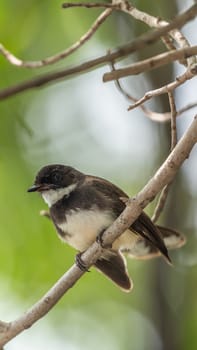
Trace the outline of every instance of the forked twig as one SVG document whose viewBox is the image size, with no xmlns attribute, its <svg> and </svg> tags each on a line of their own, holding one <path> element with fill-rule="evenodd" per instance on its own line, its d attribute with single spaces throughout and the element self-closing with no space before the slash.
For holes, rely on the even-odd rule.
<svg viewBox="0 0 197 350">
<path fill-rule="evenodd" d="M 147 101 L 154 97 L 167 93 L 174 91 L 175 89 L 184 83 L 188 80 L 192 79 L 197 73 L 197 65 L 195 65 L 193 66 L 188 68 L 185 72 L 185 73 L 177 77 L 176 76 L 176 80 L 163 86 L 160 88 L 154 90 L 148 91 L 145 95 L 132 105 L 128 107 L 128 110 L 132 110 L 137 107 L 143 104 Z"/>
<path fill-rule="evenodd" d="M 161 18 L 153 16 L 134 7 L 133 4 L 129 3 L 129 1 L 125 0 L 117 0 L 117 4 L 119 4 L 119 8 L 120 10 L 129 14 L 136 19 L 141 21 L 146 24 L 150 27 L 157 28 L 161 28 L 169 25 L 170 24 L 166 21 L 161 19 Z M 177 26 L 177 28 L 173 29 L 174 30 L 169 31 L 165 37 L 162 36 L 161 38 L 166 46 L 169 47 L 170 39 L 168 39 L 168 36 L 172 38 L 180 48 L 183 48 L 190 47 L 190 45 L 188 41 L 184 35 L 179 31 Z M 187 64 L 188 66 L 195 63 L 195 60 L 193 57 L 189 58 Z M 192 10 L 192 12 L 197 10 L 197 4 L 194 4 L 194 6 Z M 187 16 L 186 14 L 185 12 L 185 16 Z"/>
<path fill-rule="evenodd" d="M 147 117 L 151 120 L 162 123 L 171 120 L 172 114 L 171 112 L 167 112 L 161 113 L 153 111 L 149 109 L 142 104 L 142 105 L 139 106 Z M 130 101 L 134 102 L 134 103 L 138 101 L 138 99 L 134 97 L 124 89 L 119 80 L 115 80 L 115 85 L 122 95 Z M 180 116 L 185 112 L 196 107 L 197 107 L 197 102 L 195 102 L 187 105 L 176 112 L 176 117 Z M 116 69 L 115 68 L 115 66 L 113 62 L 112 61 L 110 65 L 112 70 Z"/>
<path fill-rule="evenodd" d="M 153 111 L 149 109 L 143 105 L 138 106 L 140 107 L 146 116 L 150 119 L 154 121 L 161 122 L 165 122 L 169 120 L 170 120 L 171 116 L 170 112 L 162 113 L 158 113 Z M 116 80 L 115 81 L 115 85 L 122 95 L 130 101 L 134 102 L 134 104 L 138 100 L 125 90 L 118 79 Z M 115 66 L 114 62 L 111 62 L 110 66 L 111 66 L 112 71 L 115 70 Z"/>
</svg>

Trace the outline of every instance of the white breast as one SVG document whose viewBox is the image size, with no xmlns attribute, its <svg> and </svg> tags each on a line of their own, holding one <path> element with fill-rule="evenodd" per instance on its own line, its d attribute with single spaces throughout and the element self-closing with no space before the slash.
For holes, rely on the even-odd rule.
<svg viewBox="0 0 197 350">
<path fill-rule="evenodd" d="M 83 251 L 87 249 L 95 240 L 97 236 L 101 231 L 109 226 L 113 221 L 111 214 L 107 211 L 101 211 L 98 209 L 87 210 L 83 210 L 76 209 L 78 210 L 71 210 L 66 216 L 66 220 L 64 223 L 58 224 L 58 227 L 64 232 L 69 234 L 62 238 L 70 245 L 79 251 Z"/>
</svg>

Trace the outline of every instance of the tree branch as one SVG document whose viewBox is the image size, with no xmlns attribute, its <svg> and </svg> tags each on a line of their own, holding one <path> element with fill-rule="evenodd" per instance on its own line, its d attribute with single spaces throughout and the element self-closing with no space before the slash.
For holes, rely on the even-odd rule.
<svg viewBox="0 0 197 350">
<path fill-rule="evenodd" d="M 99 7 L 105 7 L 106 9 L 96 20 L 88 31 L 75 43 L 67 49 L 52 56 L 43 59 L 38 61 L 25 61 L 18 58 L 14 55 L 0 43 L 0 53 L 6 58 L 8 62 L 19 67 L 31 68 L 39 68 L 48 65 L 53 64 L 57 62 L 71 54 L 84 44 L 95 32 L 108 16 L 112 13 L 113 9 L 122 11 L 127 13 L 131 15 L 135 18 L 142 21 L 151 27 L 157 28 L 168 27 L 169 23 L 160 19 L 138 10 L 133 6 L 126 0 L 112 0 L 112 4 L 92 3 L 66 3 L 62 5 L 63 8 L 76 7 L 84 7 L 88 8 Z M 190 46 L 188 42 L 184 36 L 176 29 L 168 31 L 169 33 L 179 45 L 181 47 L 185 47 L 185 48 Z M 197 12 L 195 14 L 195 4 L 191 8 L 181 15 L 182 16 L 181 21 L 182 25 L 193 18 Z M 165 38 L 164 41 L 169 47 L 169 42 Z M 192 60 L 191 63 L 195 63 Z"/>
<path fill-rule="evenodd" d="M 133 40 L 133 42 L 123 46 L 112 52 L 111 53 L 83 63 L 79 65 L 72 67 L 59 71 L 45 74 L 23 82 L 16 85 L 11 86 L 0 91 L 0 100 L 2 100 L 27 90 L 40 87 L 52 82 L 65 78 L 69 77 L 72 75 L 86 72 L 94 68 L 114 61 L 118 59 L 121 59 L 128 55 L 144 48 L 146 45 L 151 44 L 159 40 L 163 36 L 167 33 L 175 28 L 179 28 L 192 19 L 196 16 L 197 12 L 197 4 L 195 4 L 183 13 L 178 15 L 170 24 L 143 35 L 139 38 Z"/>
<path fill-rule="evenodd" d="M 176 121 L 177 113 L 174 96 L 173 93 L 169 92 L 168 95 L 171 113 L 171 151 L 173 150 L 177 143 L 177 134 Z M 165 205 L 172 181 L 171 181 L 163 188 L 157 204 L 152 217 L 152 221 L 155 223 L 159 218 L 163 210 Z"/>
<path fill-rule="evenodd" d="M 197 72 L 197 64 L 190 67 L 188 68 L 185 73 L 178 77 L 176 77 L 176 80 L 161 87 L 157 89 L 150 91 L 146 92 L 144 96 L 135 102 L 133 105 L 129 106 L 128 111 L 132 110 L 137 107 L 143 104 L 147 101 L 154 97 L 167 93 L 174 91 L 175 89 L 186 82 L 186 81 L 191 79 L 196 76 Z"/>
<path fill-rule="evenodd" d="M 66 9 L 74 7 L 84 7 L 89 9 L 92 8 L 116 8 L 114 7 L 116 6 L 111 3 L 95 3 L 97 2 L 93 3 L 87 2 L 88 3 L 83 2 L 79 3 L 71 3 L 67 2 L 62 4 L 62 8 Z"/>
<path fill-rule="evenodd" d="M 139 10 L 129 3 L 129 1 L 125 0 L 118 0 L 114 3 L 117 3 L 117 7 L 119 5 L 120 10 L 129 14 L 136 19 L 141 21 L 151 27 L 158 28 L 164 27 L 170 24 L 166 21 L 162 20 L 161 18 L 150 15 L 147 13 Z M 169 31 L 167 37 L 162 37 L 164 43 L 167 47 L 171 46 L 170 41 L 168 38 L 168 35 L 174 39 L 175 41 L 181 48 L 190 46 L 188 41 L 184 36 L 179 30 L 177 30 L 178 27 L 173 30 Z M 192 58 L 189 62 L 188 60 L 188 65 L 194 63 L 193 59 Z M 185 15 L 187 17 L 186 12 Z"/>
<path fill-rule="evenodd" d="M 135 75 L 155 69 L 170 63 L 174 61 L 192 56 L 197 54 L 197 46 L 192 46 L 194 47 L 185 48 L 177 50 L 173 50 L 168 52 L 162 53 L 157 55 L 141 61 L 120 69 L 117 69 L 103 75 L 103 82 L 107 82 L 129 76 L 130 75 Z"/>
<path fill-rule="evenodd" d="M 172 113 L 170 112 L 165 112 L 161 113 L 153 111 L 149 109 L 142 104 L 138 107 L 140 107 L 143 112 L 144 112 L 145 116 L 154 121 L 162 123 L 165 122 L 167 122 L 172 119 L 171 118 Z M 115 80 L 116 87 L 123 96 L 130 101 L 134 102 L 134 103 L 138 101 L 138 99 L 137 99 L 127 92 L 122 86 L 119 80 Z M 193 108 L 197 107 L 197 103 L 195 102 L 196 103 L 191 103 L 182 108 L 178 111 L 176 113 L 176 117 L 180 116 L 180 115 L 189 110 Z M 113 62 L 111 62 L 111 65 L 112 71 L 115 70 L 115 66 Z"/>
<path fill-rule="evenodd" d="M 135 198 L 130 198 L 125 209 L 109 228 L 104 232 L 103 236 L 104 244 L 110 244 L 134 222 L 146 206 L 166 184 L 170 183 L 173 179 L 184 160 L 189 157 L 190 152 L 197 141 L 197 118 L 196 116 L 190 126 L 166 160 L 147 184 L 137 195 Z M 46 294 L 25 313 L 17 319 L 11 322 L 0 322 L 0 347 L 4 345 L 18 334 L 30 327 L 38 320 L 46 314 L 58 301 L 79 279 L 84 273 L 74 264 L 57 282 Z M 84 263 L 89 267 L 98 259 L 102 252 L 101 246 L 95 241 L 82 256 Z"/>
<path fill-rule="evenodd" d="M 106 9 L 106 10 L 101 13 L 101 14 L 95 21 L 90 28 L 77 42 L 72 45 L 67 49 L 54 55 L 38 61 L 24 61 L 16 57 L 1 44 L 0 47 L 0 53 L 13 65 L 15 65 L 19 67 L 32 68 L 38 68 L 55 63 L 66 57 L 70 55 L 78 49 L 90 39 L 101 25 L 112 12 L 112 9 Z"/>
</svg>

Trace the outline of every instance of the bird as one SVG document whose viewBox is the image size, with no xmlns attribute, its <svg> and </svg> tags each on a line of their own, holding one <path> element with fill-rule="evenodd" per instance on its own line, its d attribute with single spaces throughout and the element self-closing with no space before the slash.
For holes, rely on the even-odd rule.
<svg viewBox="0 0 197 350">
<path fill-rule="evenodd" d="M 96 240 L 102 243 L 102 234 L 113 222 L 121 213 L 125 209 L 128 195 L 118 187 L 109 181 L 103 178 L 91 175 L 85 174 L 70 166 L 61 164 L 51 164 L 45 166 L 40 169 L 35 178 L 34 184 L 28 190 L 28 192 L 39 192 L 49 208 L 49 215 L 52 220 L 58 235 L 63 241 L 74 248 L 79 252 L 76 256 L 76 263 L 81 269 L 85 268 L 80 255 Z M 128 292 L 133 288 L 133 283 L 128 273 L 127 264 L 124 254 L 131 258 L 142 259 L 147 259 L 159 256 L 163 256 L 167 262 L 172 263 L 167 250 L 181 247 L 185 242 L 184 235 L 174 230 L 154 224 L 147 214 L 143 211 L 131 226 L 116 239 L 109 248 L 103 247 L 102 254 L 94 264 L 94 267 L 101 272 L 124 291 Z"/>
</svg>

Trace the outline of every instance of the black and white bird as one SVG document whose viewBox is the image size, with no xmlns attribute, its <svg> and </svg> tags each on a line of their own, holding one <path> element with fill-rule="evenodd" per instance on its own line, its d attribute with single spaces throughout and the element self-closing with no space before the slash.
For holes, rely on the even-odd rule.
<svg viewBox="0 0 197 350">
<path fill-rule="evenodd" d="M 102 178 L 95 176 L 87 175 L 69 166 L 56 164 L 43 167 L 38 173 L 33 186 L 27 192 L 40 192 L 44 200 L 48 205 L 51 218 L 61 239 L 80 252 L 85 251 L 105 229 L 109 227 L 115 219 L 119 216 L 126 206 L 125 201 L 128 197 L 122 190 L 110 182 Z M 142 212 L 135 222 L 119 237 L 115 240 L 110 248 L 103 250 L 103 255 L 95 262 L 95 267 L 117 284 L 121 288 L 126 291 L 130 291 L 133 285 L 127 271 L 126 261 L 122 253 L 126 253 L 130 257 L 141 259 L 146 259 L 161 255 L 170 262 L 168 250 L 181 247 L 185 241 L 184 236 L 176 231 L 163 227 L 154 224 L 146 214 Z"/>
</svg>

